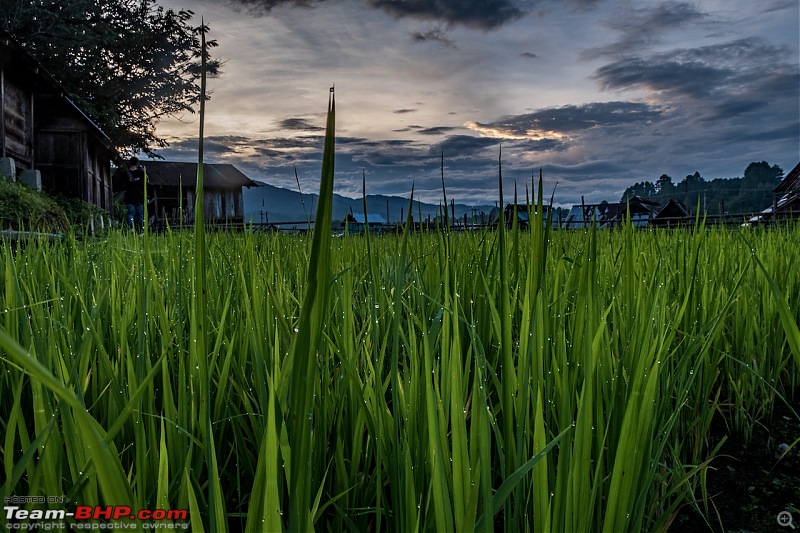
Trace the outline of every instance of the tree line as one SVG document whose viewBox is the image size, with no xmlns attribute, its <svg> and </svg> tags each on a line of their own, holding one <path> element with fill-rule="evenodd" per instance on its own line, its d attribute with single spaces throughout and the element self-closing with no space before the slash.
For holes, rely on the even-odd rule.
<svg viewBox="0 0 800 533">
<path fill-rule="evenodd" d="M 784 177 L 784 170 L 776 164 L 772 165 L 765 161 L 749 163 L 742 177 L 707 180 L 698 172 L 688 175 L 681 181 L 674 183 L 672 177 L 663 173 L 655 182 L 647 181 L 639 182 L 627 188 L 621 198 L 622 203 L 635 195 L 652 199 L 665 205 L 671 198 L 681 202 L 693 213 L 699 204 L 701 211 L 711 214 L 734 214 L 759 212 L 773 204 L 773 190 Z"/>
</svg>

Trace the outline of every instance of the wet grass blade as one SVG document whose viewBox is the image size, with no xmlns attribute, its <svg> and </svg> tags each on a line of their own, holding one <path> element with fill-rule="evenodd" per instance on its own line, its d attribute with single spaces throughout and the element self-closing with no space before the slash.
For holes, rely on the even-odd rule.
<svg viewBox="0 0 800 533">
<path fill-rule="evenodd" d="M 297 330 L 291 350 L 290 375 L 291 388 L 289 394 L 291 409 L 287 423 L 289 443 L 291 447 L 291 484 L 289 494 L 289 531 L 305 532 L 313 530 L 311 510 L 312 470 L 308 467 L 313 463 L 312 436 L 314 425 L 314 391 L 318 381 L 319 371 L 317 357 L 326 315 L 331 273 L 330 258 L 332 207 L 334 172 L 335 108 L 334 94 L 331 88 L 328 107 L 319 199 L 315 221 L 315 226 L 306 283 L 306 291 L 299 317 Z"/>
</svg>

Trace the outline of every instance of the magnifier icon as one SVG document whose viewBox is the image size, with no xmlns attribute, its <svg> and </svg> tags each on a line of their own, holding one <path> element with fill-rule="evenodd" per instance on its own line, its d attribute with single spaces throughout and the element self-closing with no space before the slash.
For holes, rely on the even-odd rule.
<svg viewBox="0 0 800 533">
<path fill-rule="evenodd" d="M 780 527 L 788 527 L 792 529 L 796 529 L 793 523 L 793 517 L 791 513 L 787 511 L 783 511 L 777 514 L 777 521 Z"/>
</svg>

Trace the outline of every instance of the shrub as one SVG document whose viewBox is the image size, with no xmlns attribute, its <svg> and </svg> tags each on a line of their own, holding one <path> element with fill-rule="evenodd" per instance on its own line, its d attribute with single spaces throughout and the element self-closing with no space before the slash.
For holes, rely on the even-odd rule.
<svg viewBox="0 0 800 533">
<path fill-rule="evenodd" d="M 8 182 L 4 179 L 0 179 L 0 229 L 31 230 L 54 232 L 64 231 L 69 229 L 70 223 L 63 208 L 56 202 L 45 194 L 21 184 Z"/>
</svg>

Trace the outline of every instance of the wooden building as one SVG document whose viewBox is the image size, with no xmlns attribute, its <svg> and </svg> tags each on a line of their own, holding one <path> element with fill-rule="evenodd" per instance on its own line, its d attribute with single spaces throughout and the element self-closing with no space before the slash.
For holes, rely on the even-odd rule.
<svg viewBox="0 0 800 533">
<path fill-rule="evenodd" d="M 505 206 L 504 213 L 504 218 L 507 229 L 513 228 L 514 214 L 516 211 L 517 223 L 520 230 L 528 230 L 530 225 L 529 215 L 535 216 L 538 211 L 538 205 L 514 204 L 509 203 Z M 551 213 L 551 209 L 549 205 L 542 205 L 542 214 L 543 224 L 546 225 L 549 217 L 551 227 L 557 228 L 561 226 L 561 222 L 555 210 Z M 491 213 L 490 218 L 492 226 L 496 227 L 499 222 L 495 219 L 491 219 Z M 498 209 L 495 216 L 499 216 L 499 211 Z"/>
<path fill-rule="evenodd" d="M 196 196 L 197 163 L 154 161 L 141 161 L 147 171 L 149 207 L 150 213 L 156 216 L 156 224 L 162 226 L 167 223 L 174 226 L 193 222 Z M 244 223 L 243 187 L 257 187 L 256 183 L 232 165 L 204 163 L 204 193 L 203 197 L 204 219 L 211 223 Z M 181 219 L 181 207 L 184 211 Z"/>
<path fill-rule="evenodd" d="M 609 228 L 621 226 L 630 214 L 631 223 L 635 227 L 646 227 L 660 210 L 660 204 L 648 198 L 641 197 L 637 195 L 630 198 L 627 202 L 574 205 L 564 221 L 562 228 L 567 229 L 582 229 L 591 227 L 593 223 L 602 228 Z"/>
<path fill-rule="evenodd" d="M 779 218 L 800 216 L 800 163 L 798 163 L 785 177 L 777 187 L 772 191 L 777 195 L 781 196 L 776 199 L 774 207 L 775 211 L 775 216 Z"/>
<path fill-rule="evenodd" d="M 773 205 L 765 209 L 760 213 L 748 219 L 747 224 L 758 224 L 790 218 L 796 218 L 800 217 L 800 163 L 798 163 L 773 190 L 774 197 L 773 201 Z"/>
<path fill-rule="evenodd" d="M 368 213 L 366 216 L 362 213 L 353 213 L 352 210 L 347 215 L 344 221 L 348 231 L 348 234 L 353 235 L 363 233 L 366 225 L 371 233 L 378 233 L 387 223 L 384 217 L 375 213 Z"/>
<path fill-rule="evenodd" d="M 604 202 L 597 204 L 579 204 L 573 205 L 563 222 L 561 227 L 564 229 L 585 229 L 590 227 L 595 224 L 599 227 L 609 227 L 617 218 L 622 204 Z"/>
<path fill-rule="evenodd" d="M 678 227 L 693 224 L 695 220 L 690 216 L 688 211 L 682 203 L 674 199 L 670 199 L 667 203 L 649 222 L 653 225 L 663 227 Z"/>
<path fill-rule="evenodd" d="M 3 125 L 0 137 L 0 159 L 13 180 L 18 176 L 27 183 L 50 193 L 79 198 L 89 203 L 105 209 L 112 207 L 111 162 L 119 157 L 108 138 L 99 128 L 68 96 L 66 91 L 40 64 L 37 60 L 23 49 L 6 33 L 0 30 L 0 121 Z"/>
</svg>

